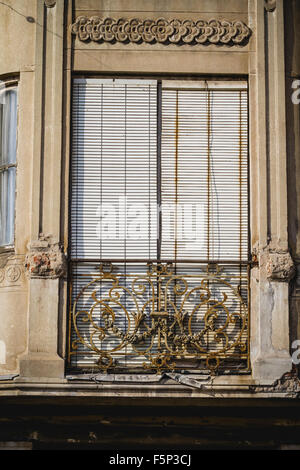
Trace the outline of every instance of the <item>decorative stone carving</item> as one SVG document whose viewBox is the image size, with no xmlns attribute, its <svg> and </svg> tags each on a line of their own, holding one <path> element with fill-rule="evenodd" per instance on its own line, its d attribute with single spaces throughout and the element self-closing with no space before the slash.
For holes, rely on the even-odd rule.
<svg viewBox="0 0 300 470">
<path fill-rule="evenodd" d="M 267 260 L 266 268 L 267 274 L 268 279 L 272 280 L 283 281 L 288 281 L 292 279 L 296 273 L 296 269 L 293 261 L 290 254 L 287 252 L 269 252 Z"/>
<path fill-rule="evenodd" d="M 174 19 L 169 21 L 163 18 L 155 20 L 150 19 L 140 20 L 135 18 L 131 19 L 127 19 L 121 18 L 117 20 L 110 18 L 101 18 L 97 16 L 89 17 L 81 16 L 76 19 L 75 23 L 71 25 L 71 32 L 78 37 L 80 41 L 114 42 L 153 43 L 172 43 L 203 44 L 207 43 L 216 44 L 242 44 L 250 37 L 251 31 L 247 25 L 238 20 L 234 21 L 218 20 L 213 19 L 208 21 L 202 20 L 195 21 Z"/>
<path fill-rule="evenodd" d="M 45 0 L 45 2 L 44 2 L 46 6 L 46 7 L 51 8 L 55 6 L 56 4 L 56 0 Z"/>
<path fill-rule="evenodd" d="M 31 245 L 29 253 L 26 255 L 25 264 L 26 271 L 30 278 L 48 278 L 53 279 L 63 277 L 66 273 L 66 265 L 67 267 L 65 256 L 61 248 L 59 243 L 52 240 L 51 237 L 46 237 L 41 234 L 39 240 Z"/>
<path fill-rule="evenodd" d="M 11 255 L 2 256 L 0 262 L 0 288 L 5 287 L 9 287 L 17 284 L 21 277 L 24 270 L 23 266 L 24 258 L 23 256 L 18 256 L 14 254 L 9 254 Z"/>
<path fill-rule="evenodd" d="M 271 12 L 275 10 L 276 8 L 276 0 L 265 0 L 265 9 L 269 12 Z"/>
</svg>

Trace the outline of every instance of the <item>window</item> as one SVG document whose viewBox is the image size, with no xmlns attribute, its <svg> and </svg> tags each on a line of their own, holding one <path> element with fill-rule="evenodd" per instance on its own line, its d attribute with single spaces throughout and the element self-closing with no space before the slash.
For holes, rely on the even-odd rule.
<svg viewBox="0 0 300 470">
<path fill-rule="evenodd" d="M 247 83 L 243 81 L 223 81 L 87 79 L 75 79 L 73 90 L 72 182 L 71 215 L 71 300 L 69 362 L 72 367 L 110 369 L 162 370 L 166 369 L 235 368 L 248 367 L 248 188 Z"/>
<path fill-rule="evenodd" d="M 0 246 L 3 247 L 13 245 L 14 241 L 15 184 L 16 176 L 16 157 L 17 135 L 17 91 L 16 87 L 8 87 L 0 91 Z"/>
</svg>

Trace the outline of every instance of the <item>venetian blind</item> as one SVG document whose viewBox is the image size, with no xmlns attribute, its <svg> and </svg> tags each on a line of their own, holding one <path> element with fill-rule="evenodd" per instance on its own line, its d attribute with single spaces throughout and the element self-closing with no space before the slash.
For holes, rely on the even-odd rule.
<svg viewBox="0 0 300 470">
<path fill-rule="evenodd" d="M 156 212 L 157 190 L 156 184 L 157 112 L 157 93 L 156 82 L 143 80 L 79 79 L 74 81 L 73 96 L 72 203 L 71 217 L 72 235 L 72 257 L 85 258 L 118 259 L 156 257 Z"/>
</svg>

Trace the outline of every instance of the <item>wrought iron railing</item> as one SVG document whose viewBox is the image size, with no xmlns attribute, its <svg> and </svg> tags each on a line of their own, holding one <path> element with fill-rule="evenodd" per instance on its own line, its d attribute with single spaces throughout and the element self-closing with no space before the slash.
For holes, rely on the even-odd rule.
<svg viewBox="0 0 300 470">
<path fill-rule="evenodd" d="M 111 262 L 95 260 L 76 260 L 71 263 L 71 280 L 69 339 L 69 364 L 72 368 L 110 370 L 144 370 L 160 372 L 165 370 L 186 369 L 208 369 L 216 372 L 222 370 L 249 370 L 249 263 L 233 262 L 219 262 L 165 261 L 115 260 Z"/>
</svg>

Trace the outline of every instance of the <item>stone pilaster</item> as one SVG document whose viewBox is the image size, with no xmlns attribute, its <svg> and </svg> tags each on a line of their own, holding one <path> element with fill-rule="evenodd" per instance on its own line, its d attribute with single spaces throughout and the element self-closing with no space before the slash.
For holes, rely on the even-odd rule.
<svg viewBox="0 0 300 470">
<path fill-rule="evenodd" d="M 64 27 L 64 0 L 47 1 L 37 0 L 36 56 L 34 108 L 35 112 L 35 123 L 32 186 L 31 239 L 26 256 L 25 265 L 29 283 L 28 324 L 28 352 L 20 358 L 20 376 L 27 378 L 62 378 L 64 374 L 64 361 L 61 356 L 62 347 L 59 343 L 59 335 L 61 308 L 61 285 L 65 272 L 65 263 L 63 249 L 60 244 L 61 236 L 61 189 L 63 87 Z M 42 232 L 48 235 L 43 237 Z"/>
</svg>

